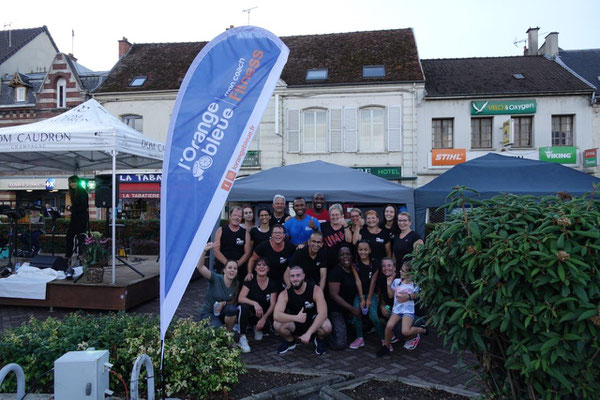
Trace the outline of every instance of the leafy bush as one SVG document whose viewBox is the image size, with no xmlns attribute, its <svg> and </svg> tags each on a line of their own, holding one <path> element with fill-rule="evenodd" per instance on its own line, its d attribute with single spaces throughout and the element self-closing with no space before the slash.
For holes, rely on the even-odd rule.
<svg viewBox="0 0 600 400">
<path fill-rule="evenodd" d="M 29 322 L 17 328 L 4 330 L 0 338 L 0 367 L 14 361 L 22 366 L 29 384 L 53 367 L 54 361 L 68 351 L 83 350 L 91 347 L 109 350 L 109 361 L 114 364 L 113 368 L 128 384 L 133 364 L 137 356 L 145 353 L 152 358 L 156 375 L 155 384 L 158 389 L 158 370 L 160 361 L 159 318 L 143 315 L 135 315 L 122 313 L 102 315 L 86 315 L 75 313 L 67 316 L 62 320 L 51 318 L 41 321 L 32 318 Z M 172 323 L 166 339 L 165 354 L 166 392 L 168 396 L 189 394 L 203 396 L 210 392 L 226 390 L 232 384 L 237 382 L 237 374 L 244 372 L 238 349 L 233 346 L 233 336 L 223 328 L 216 330 L 208 326 L 207 321 L 195 322 L 189 319 L 176 319 Z M 41 392 L 53 393 L 53 374 L 49 373 L 41 379 Z M 16 383 L 13 378 L 5 381 L 0 392 L 16 392 Z M 122 384 L 111 374 L 111 389 L 122 393 Z M 144 385 L 140 385 L 140 395 L 146 390 Z"/>
<path fill-rule="evenodd" d="M 430 308 L 433 323 L 453 348 L 470 350 L 477 358 L 484 372 L 484 379 L 492 394 L 515 399 L 596 398 L 600 392 L 600 201 L 553 196 L 542 197 L 506 195 L 483 201 L 465 198 L 464 188 L 455 188 L 449 208 L 461 211 L 450 220 L 440 224 L 427 238 L 425 245 L 416 251 L 414 265 L 416 282 L 420 285 L 423 302 Z"/>
</svg>

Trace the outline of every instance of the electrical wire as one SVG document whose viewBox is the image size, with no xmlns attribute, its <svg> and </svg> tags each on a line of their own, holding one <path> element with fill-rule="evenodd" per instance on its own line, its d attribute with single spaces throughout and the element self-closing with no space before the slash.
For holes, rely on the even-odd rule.
<svg viewBox="0 0 600 400">
<path fill-rule="evenodd" d="M 37 380 L 29 387 L 31 388 L 29 392 L 25 392 L 25 394 L 18 400 L 23 400 L 27 395 L 33 393 L 34 390 L 37 389 L 37 386 L 42 378 L 46 375 L 54 370 L 54 368 L 51 368 L 38 377 Z"/>
<path fill-rule="evenodd" d="M 109 371 L 114 374 L 115 374 L 117 378 L 121 381 L 124 387 L 125 391 L 126 400 L 129 400 L 129 395 L 127 386 L 121 375 L 115 371 L 111 369 Z"/>
</svg>

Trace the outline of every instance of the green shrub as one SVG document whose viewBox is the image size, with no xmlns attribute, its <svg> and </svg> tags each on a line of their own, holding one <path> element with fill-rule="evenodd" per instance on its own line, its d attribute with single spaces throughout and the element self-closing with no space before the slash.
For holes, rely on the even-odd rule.
<svg viewBox="0 0 600 400">
<path fill-rule="evenodd" d="M 415 281 L 419 284 L 424 305 L 430 309 L 432 322 L 447 341 L 451 341 L 453 350 L 469 350 L 476 356 L 484 372 L 484 379 L 492 394 L 513 399 L 596 398 L 600 392 L 600 201 L 552 196 L 542 197 L 505 195 L 481 202 L 465 198 L 462 188 L 455 188 L 453 200 L 447 207 L 460 210 L 450 221 L 439 224 L 427 238 L 425 245 L 415 252 Z"/>
<path fill-rule="evenodd" d="M 0 366 L 13 362 L 20 364 L 25 371 L 26 381 L 30 384 L 53 367 L 54 361 L 68 351 L 84 350 L 90 347 L 109 350 L 109 359 L 115 371 L 129 384 L 131 371 L 136 357 L 141 354 L 146 354 L 152 358 L 156 375 L 155 384 L 158 389 L 158 372 L 160 361 L 159 318 L 140 314 L 124 314 L 88 315 L 73 313 L 60 320 L 51 317 L 43 321 L 32 319 L 18 328 L 6 329 L 0 337 Z M 165 357 L 166 395 L 193 395 L 204 396 L 212 391 L 226 390 L 232 384 L 237 382 L 237 375 L 244 371 L 239 352 L 233 345 L 233 336 L 223 328 L 216 330 L 208 326 L 207 321 L 196 322 L 189 319 L 174 319 L 166 337 Z M 53 374 L 49 373 L 42 378 L 40 392 L 53 393 Z M 0 392 L 14 392 L 16 388 L 15 379 L 5 380 Z M 123 393 L 122 383 L 111 374 L 111 389 Z M 140 394 L 144 395 L 145 385 L 141 385 Z"/>
</svg>

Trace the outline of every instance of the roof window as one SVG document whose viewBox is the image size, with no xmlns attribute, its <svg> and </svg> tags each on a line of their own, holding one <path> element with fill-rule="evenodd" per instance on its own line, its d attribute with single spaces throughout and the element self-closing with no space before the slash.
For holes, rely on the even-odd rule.
<svg viewBox="0 0 600 400">
<path fill-rule="evenodd" d="M 306 76 L 306 80 L 326 80 L 328 77 L 328 70 L 329 69 L 326 68 L 322 69 L 311 69 L 307 70 Z"/>
<path fill-rule="evenodd" d="M 525 76 L 523 74 L 519 73 L 515 73 L 514 75 L 513 73 L 513 77 L 518 80 L 525 79 Z"/>
<path fill-rule="evenodd" d="M 147 78 L 146 76 L 138 76 L 133 78 L 129 85 L 131 87 L 138 87 L 142 86 L 145 82 Z"/>
<path fill-rule="evenodd" d="M 368 78 L 385 77 L 385 67 L 382 65 L 375 65 L 373 66 L 363 66 L 363 78 Z"/>
</svg>

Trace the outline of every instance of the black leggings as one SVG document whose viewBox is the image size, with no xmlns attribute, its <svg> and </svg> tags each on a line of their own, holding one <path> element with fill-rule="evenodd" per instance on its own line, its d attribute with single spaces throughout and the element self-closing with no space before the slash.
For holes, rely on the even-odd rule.
<svg viewBox="0 0 600 400">
<path fill-rule="evenodd" d="M 255 308 L 248 304 L 242 303 L 240 305 L 241 309 L 239 318 L 240 334 L 245 334 L 249 323 L 256 325 L 259 319 L 256 315 Z M 267 328 L 270 318 L 269 319 L 263 329 L 263 331 Z M 264 313 L 268 310 L 263 310 Z"/>
</svg>

